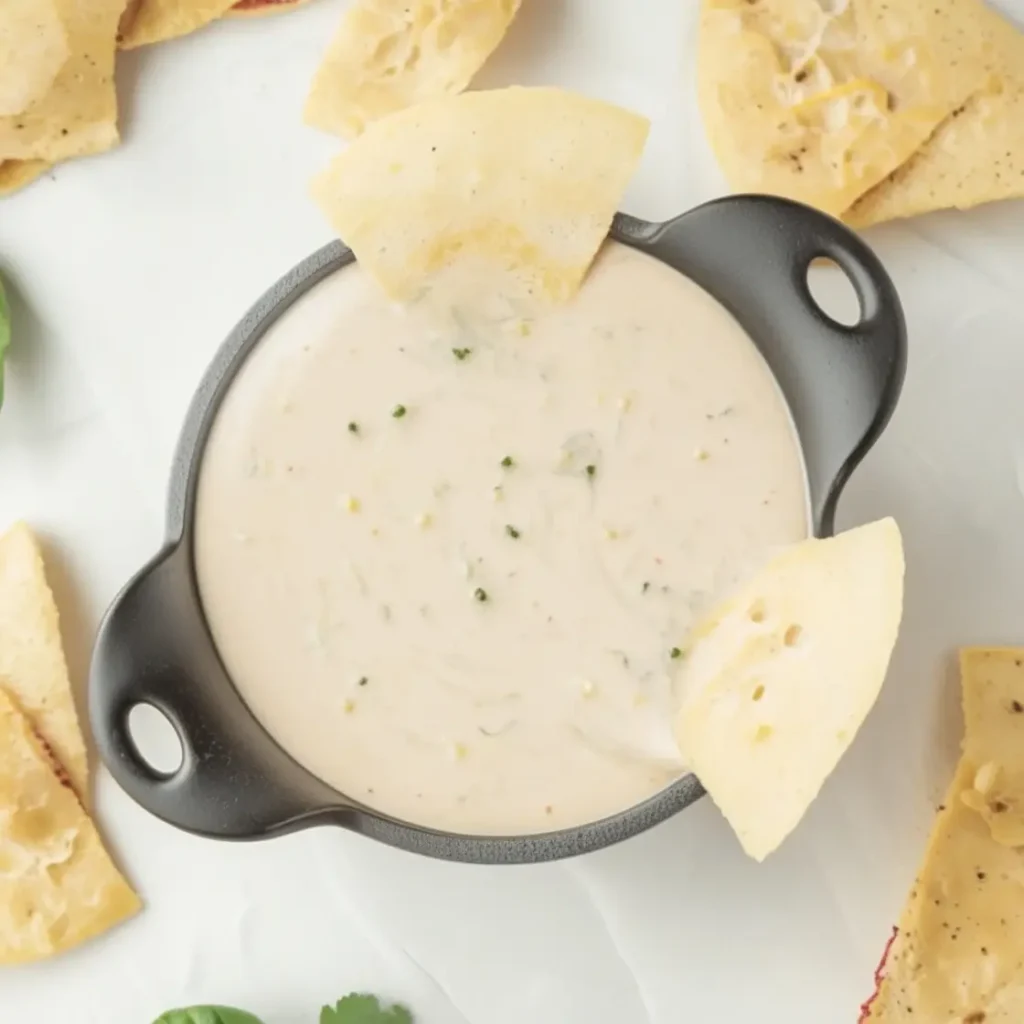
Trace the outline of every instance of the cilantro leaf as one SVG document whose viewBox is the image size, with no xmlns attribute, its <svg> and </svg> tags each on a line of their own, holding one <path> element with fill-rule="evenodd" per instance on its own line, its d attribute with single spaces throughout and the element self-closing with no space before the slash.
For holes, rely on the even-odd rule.
<svg viewBox="0 0 1024 1024">
<path fill-rule="evenodd" d="M 212 1006 L 198 1006 L 190 1008 L 169 1011 L 161 1016 L 153 1024 L 263 1024 L 258 1018 L 246 1012 L 228 1007 Z"/>
<path fill-rule="evenodd" d="M 377 997 L 363 994 L 352 994 L 339 1001 L 334 1008 L 326 1006 L 321 1011 L 320 1024 L 413 1024 L 413 1019 L 409 1011 L 404 1007 L 395 1005 L 387 1009 L 382 1007 Z"/>
<path fill-rule="evenodd" d="M 2 407 L 4 394 L 4 357 L 9 346 L 11 337 L 10 316 L 9 308 L 4 289 L 2 279 L 0 279 L 0 407 Z"/>
</svg>

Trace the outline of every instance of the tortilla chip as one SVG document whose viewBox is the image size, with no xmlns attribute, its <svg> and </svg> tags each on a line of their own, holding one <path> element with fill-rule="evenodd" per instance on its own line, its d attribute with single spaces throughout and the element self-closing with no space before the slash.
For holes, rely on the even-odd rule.
<svg viewBox="0 0 1024 1024">
<path fill-rule="evenodd" d="M 1003 845 L 1024 847 L 1024 651 L 1017 649 L 973 649 L 962 652 L 961 661 L 964 689 L 965 736 L 964 755 L 977 768 L 970 785 L 963 793 L 963 800 L 986 821 L 995 840 Z"/>
<path fill-rule="evenodd" d="M 143 0 L 133 17 L 122 24 L 119 37 L 119 43 L 122 49 L 131 49 L 171 39 L 189 34 L 220 18 L 231 8 L 235 0 Z"/>
<path fill-rule="evenodd" d="M 71 54 L 54 80 L 50 92 L 22 114 L 0 118 L 0 161 L 41 159 L 50 162 L 107 150 L 118 143 L 117 106 L 114 82 L 114 56 L 117 28 L 126 0 L 55 0 L 67 35 Z"/>
<path fill-rule="evenodd" d="M 0 116 L 19 114 L 45 95 L 70 54 L 67 35 L 53 0 L 5 0 L 0 6 Z"/>
<path fill-rule="evenodd" d="M 140 901 L 113 865 L 94 826 L 45 747 L 7 693 L 0 689 L 0 965 L 21 964 L 53 956 L 101 934 L 140 910 Z"/>
<path fill-rule="evenodd" d="M 1012 711 L 1012 701 L 1024 702 L 1024 650 L 963 651 L 961 665 L 966 727 L 965 752 L 934 826 L 920 871 L 902 916 L 895 941 L 882 968 L 882 980 L 875 998 L 868 1004 L 862 1021 L 878 1024 L 957 1022 L 964 1024 L 1020 1024 L 1024 1016 L 1024 850 L 995 841 L 984 817 L 968 805 L 982 765 L 1009 755 L 1014 764 L 1021 760 L 1019 752 L 1024 746 L 1024 715 Z M 1024 799 L 1019 777 L 1008 789 L 1019 805 Z"/>
<path fill-rule="evenodd" d="M 369 122 L 419 103 L 463 91 L 504 37 L 519 8 L 521 0 L 457 0 L 441 4 L 426 0 L 395 4 L 392 0 L 360 0 L 348 10 L 315 78 L 305 109 L 305 121 L 312 126 L 350 138 L 359 135 Z"/>
<path fill-rule="evenodd" d="M 1019 951 L 1024 948 L 1024 860 L 1020 852 L 994 842 L 982 818 L 963 803 L 960 795 L 970 787 L 974 769 L 966 759 L 960 766 L 933 829 L 922 866 L 885 965 L 879 991 L 862 1020 L 876 1024 L 911 1024 L 915 1021 L 983 1022 L 987 1024 L 1019 1024 L 1024 1018 L 1024 970 Z"/>
<path fill-rule="evenodd" d="M 640 158 L 650 125 L 644 118 L 606 103 L 555 88 L 514 88 L 470 93 L 413 107 L 372 124 L 313 184 L 313 195 L 345 242 L 392 298 L 409 301 L 433 289 L 453 306 L 484 293 L 499 295 L 512 304 L 564 302 L 574 295 L 606 236 L 618 204 Z"/>
<path fill-rule="evenodd" d="M 905 571 L 902 537 L 897 523 L 888 517 L 825 539 L 814 538 L 786 547 L 699 623 L 689 638 L 687 656 L 675 684 L 679 700 L 673 728 L 681 753 L 738 836 L 746 853 L 760 862 L 773 852 L 798 825 L 854 739 L 879 696 L 902 621 Z"/>
<path fill-rule="evenodd" d="M 698 98 L 712 147 L 733 190 L 771 193 L 802 201 L 837 216 L 912 156 L 949 115 L 987 85 L 985 42 L 980 20 L 985 10 L 979 0 L 851 0 L 847 3 L 822 4 L 813 0 L 704 0 L 698 62 Z"/>
<path fill-rule="evenodd" d="M 842 218 L 851 226 L 862 228 L 888 220 L 909 217 L 941 209 L 966 209 L 997 200 L 1024 197 L 1024 35 L 993 11 L 985 11 L 984 20 L 993 53 L 991 69 L 995 77 L 994 87 L 977 95 L 947 118 L 928 142 L 897 171 L 858 201 Z"/>
<path fill-rule="evenodd" d="M 252 18 L 286 13 L 306 4 L 310 0 L 241 0 L 226 12 L 225 17 L 234 18 Z"/>
<path fill-rule="evenodd" d="M 60 634 L 58 611 L 46 579 L 43 561 L 37 541 L 25 524 L 18 524 L 0 538 L 0 684 L 10 692 L 66 770 L 77 793 L 84 799 L 87 793 L 87 767 L 86 748 L 79 725 Z"/>
<path fill-rule="evenodd" d="M 0 198 L 10 195 L 33 182 L 47 171 L 51 165 L 44 161 L 6 161 L 0 163 Z"/>
</svg>

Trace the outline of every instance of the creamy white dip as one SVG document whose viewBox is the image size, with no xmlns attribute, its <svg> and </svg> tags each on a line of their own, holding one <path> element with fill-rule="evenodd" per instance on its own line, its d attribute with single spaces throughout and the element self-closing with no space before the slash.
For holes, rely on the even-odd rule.
<svg viewBox="0 0 1024 1024">
<path fill-rule="evenodd" d="M 657 793 L 684 770 L 671 734 L 671 690 L 695 617 L 778 548 L 807 535 L 807 501 L 801 455 L 787 408 L 764 361 L 737 323 L 699 287 L 650 257 L 611 242 L 605 247 L 578 298 L 564 308 L 487 329 L 441 328 L 424 311 L 392 306 L 360 269 L 346 268 L 319 285 L 276 324 L 244 365 L 216 419 L 201 468 L 195 524 L 195 564 L 206 616 L 226 668 L 254 714 L 286 751 L 339 791 L 384 813 L 439 829 L 476 834 L 526 834 L 577 825 L 621 811 Z"/>
</svg>

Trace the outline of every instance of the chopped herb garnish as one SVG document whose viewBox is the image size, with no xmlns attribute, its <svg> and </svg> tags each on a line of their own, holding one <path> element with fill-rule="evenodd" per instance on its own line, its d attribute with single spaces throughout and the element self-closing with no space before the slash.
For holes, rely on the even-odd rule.
<svg viewBox="0 0 1024 1024">
<path fill-rule="evenodd" d="M 354 421 L 348 423 L 348 431 L 353 434 L 357 434 L 361 431 L 358 423 Z"/>
<path fill-rule="evenodd" d="M 511 468 L 515 466 L 515 462 L 512 456 L 506 455 L 501 461 L 501 466 L 505 468 Z"/>
<path fill-rule="evenodd" d="M 596 474 L 597 470 L 596 465 L 592 464 L 588 464 L 586 467 L 586 473 L 589 478 L 593 478 Z"/>
<path fill-rule="evenodd" d="M 360 687 L 364 687 L 368 685 L 369 678 L 364 676 L 359 679 L 358 684 Z"/>
<path fill-rule="evenodd" d="M 678 647 L 672 647 L 670 653 L 670 657 L 673 659 L 678 659 L 682 657 L 682 650 Z"/>
<path fill-rule="evenodd" d="M 453 348 L 452 352 L 456 359 L 460 361 L 465 361 L 472 353 L 472 348 Z"/>
<path fill-rule="evenodd" d="M 392 417 L 398 419 L 403 418 L 407 412 L 406 406 L 399 404 L 392 409 Z"/>
<path fill-rule="evenodd" d="M 652 584 L 648 581 L 645 581 L 642 585 L 642 593 L 646 594 L 649 590 Z"/>
<path fill-rule="evenodd" d="M 474 592 L 474 596 L 477 601 L 481 603 L 487 602 L 489 598 L 487 592 L 482 588 L 477 588 Z"/>
<path fill-rule="evenodd" d="M 519 539 L 521 535 L 520 531 L 516 527 L 512 525 L 506 525 L 506 531 L 507 535 L 513 539 Z"/>
</svg>

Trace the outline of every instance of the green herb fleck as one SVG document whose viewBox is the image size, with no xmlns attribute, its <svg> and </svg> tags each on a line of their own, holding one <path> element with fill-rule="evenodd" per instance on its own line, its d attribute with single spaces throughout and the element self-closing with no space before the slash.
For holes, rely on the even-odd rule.
<svg viewBox="0 0 1024 1024">
<path fill-rule="evenodd" d="M 4 366 L 5 356 L 11 342 L 11 334 L 10 313 L 2 279 L 0 279 L 0 407 L 2 407 L 4 395 Z"/>
<path fill-rule="evenodd" d="M 592 478 L 596 475 L 597 469 L 596 465 L 592 464 L 588 464 L 585 471 L 588 478 Z"/>
<path fill-rule="evenodd" d="M 515 526 L 511 525 L 506 525 L 506 531 L 507 535 L 513 539 L 518 539 L 521 537 L 521 533 Z"/>
<path fill-rule="evenodd" d="M 361 688 L 367 686 L 369 681 L 368 677 L 364 676 L 359 679 L 358 684 Z"/>
<path fill-rule="evenodd" d="M 487 602 L 489 598 L 487 592 L 482 588 L 477 588 L 474 592 L 474 596 L 477 601 L 481 603 Z"/>
<path fill-rule="evenodd" d="M 504 468 L 511 468 L 515 466 L 515 461 L 511 455 L 506 455 L 501 461 L 500 465 Z"/>
<path fill-rule="evenodd" d="M 456 359 L 460 361 L 465 361 L 472 353 L 472 348 L 453 348 L 452 352 Z"/>
<path fill-rule="evenodd" d="M 360 430 L 359 424 L 354 421 L 348 423 L 348 431 L 352 434 L 359 434 Z"/>
<path fill-rule="evenodd" d="M 392 417 L 396 419 L 400 419 L 406 416 L 407 412 L 407 408 L 401 404 L 397 404 L 392 411 Z"/>
<path fill-rule="evenodd" d="M 412 1014 L 404 1007 L 397 1005 L 385 1009 L 376 997 L 368 995 L 350 995 L 336 1004 L 333 1008 L 325 1006 L 321 1012 L 319 1024 L 413 1024 Z"/>
<path fill-rule="evenodd" d="M 670 657 L 675 660 L 682 657 L 682 650 L 678 647 L 672 647 L 670 653 Z"/>
<path fill-rule="evenodd" d="M 649 590 L 652 584 L 648 581 L 645 581 L 642 585 L 642 593 L 646 594 Z"/>
</svg>

